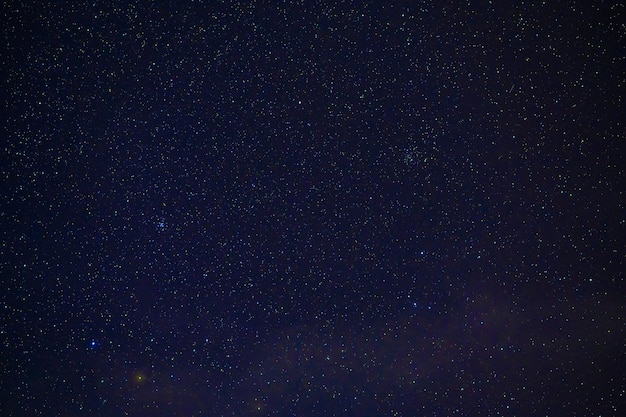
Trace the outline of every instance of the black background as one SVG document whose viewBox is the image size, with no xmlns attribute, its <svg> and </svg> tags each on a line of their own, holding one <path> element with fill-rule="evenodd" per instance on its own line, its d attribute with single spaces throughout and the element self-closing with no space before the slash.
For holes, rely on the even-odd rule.
<svg viewBox="0 0 626 417">
<path fill-rule="evenodd" d="M 510 4 L 506 2 L 121 2 L 6 2 L 2 5 L 3 140 L 1 166 L 0 413 L 5 416 L 230 416 L 234 415 L 319 416 L 616 416 L 624 413 L 624 243 L 626 215 L 624 208 L 624 6 L 617 2 L 593 1 Z"/>
</svg>

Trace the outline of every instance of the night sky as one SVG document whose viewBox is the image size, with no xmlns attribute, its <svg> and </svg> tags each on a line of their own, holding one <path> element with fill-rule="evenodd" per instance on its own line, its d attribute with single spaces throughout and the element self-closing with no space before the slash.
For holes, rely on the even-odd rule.
<svg viewBox="0 0 626 417">
<path fill-rule="evenodd" d="M 618 1 L 527 2 L 485 1 L 444 2 L 254 1 L 99 1 L 46 2 L 10 0 L 1 4 L 2 118 L 0 229 L 0 412 L 1 416 L 407 416 L 626 416 L 626 196 L 626 120 L 623 99 L 626 86 L 626 10 Z"/>
</svg>

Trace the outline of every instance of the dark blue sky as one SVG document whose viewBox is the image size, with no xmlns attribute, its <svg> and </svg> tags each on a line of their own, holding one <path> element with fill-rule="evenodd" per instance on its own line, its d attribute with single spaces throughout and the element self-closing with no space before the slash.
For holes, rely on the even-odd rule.
<svg viewBox="0 0 626 417">
<path fill-rule="evenodd" d="M 502 2 L 163 2 L 8 2 L 2 6 L 3 136 L 0 241 L 1 364 L 0 413 L 5 416 L 418 416 L 616 416 L 624 413 L 624 243 L 626 215 L 624 208 L 624 6 L 616 2 L 589 1 L 512 5 Z"/>
</svg>

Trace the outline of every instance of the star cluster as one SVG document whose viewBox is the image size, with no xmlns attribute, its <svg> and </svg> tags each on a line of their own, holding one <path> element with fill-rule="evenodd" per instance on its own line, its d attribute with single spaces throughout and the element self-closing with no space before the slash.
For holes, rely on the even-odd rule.
<svg viewBox="0 0 626 417">
<path fill-rule="evenodd" d="M 390 2 L 314 1 L 62 2 L 7 1 L 2 5 L 4 136 L 1 161 L 0 296 L 0 413 L 4 416 L 369 416 L 616 416 L 625 413 L 625 211 L 624 6 L 618 2 Z"/>
</svg>

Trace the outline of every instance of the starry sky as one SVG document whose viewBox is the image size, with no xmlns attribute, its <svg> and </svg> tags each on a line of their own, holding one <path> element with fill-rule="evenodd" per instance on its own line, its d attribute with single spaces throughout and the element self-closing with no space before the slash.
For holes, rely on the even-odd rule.
<svg viewBox="0 0 626 417">
<path fill-rule="evenodd" d="M 0 230 L 0 413 L 4 416 L 613 416 L 626 414 L 625 145 L 626 26 L 624 4 L 616 1 L 524 2 L 480 1 L 57 1 L 9 1 L 2 3 L 2 120 Z"/>
</svg>

